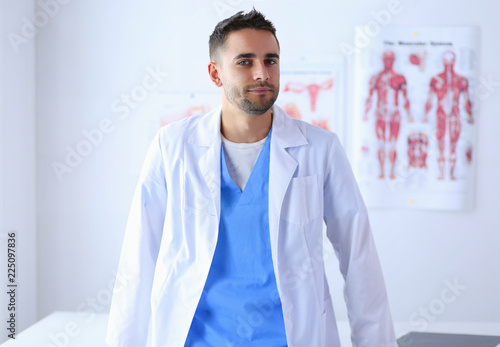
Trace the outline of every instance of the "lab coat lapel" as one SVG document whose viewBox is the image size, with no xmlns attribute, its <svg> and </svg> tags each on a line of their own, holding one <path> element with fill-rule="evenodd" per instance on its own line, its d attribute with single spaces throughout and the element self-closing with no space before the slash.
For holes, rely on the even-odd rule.
<svg viewBox="0 0 500 347">
<path fill-rule="evenodd" d="M 269 219 L 271 246 L 274 266 L 277 274 L 277 265 L 278 235 L 281 210 L 284 198 L 287 190 L 298 164 L 294 158 L 287 152 L 287 148 L 309 144 L 294 120 L 285 113 L 282 109 L 275 105 L 273 108 L 274 113 L 273 120 L 273 130 L 271 140 L 269 182 Z"/>
<path fill-rule="evenodd" d="M 287 148 L 309 144 L 297 125 L 282 109 L 275 105 L 273 109 L 273 130 L 271 136 L 269 179 L 269 215 L 270 235 L 273 261 L 276 267 L 277 261 L 276 257 L 278 246 L 278 236 L 280 213 L 285 195 L 298 164 L 294 158 L 287 152 Z M 217 218 L 220 219 L 220 153 L 221 149 L 220 126 L 221 107 L 201 118 L 187 142 L 204 148 L 204 152 L 200 156 L 198 163 L 201 172 L 209 190 L 215 206 Z"/>
<path fill-rule="evenodd" d="M 218 219 L 220 219 L 220 173 L 221 147 L 220 126 L 221 106 L 200 119 L 188 141 L 189 143 L 203 147 L 205 151 L 202 150 L 198 164 L 207 186 L 210 192 L 215 208 L 215 213 Z"/>
</svg>

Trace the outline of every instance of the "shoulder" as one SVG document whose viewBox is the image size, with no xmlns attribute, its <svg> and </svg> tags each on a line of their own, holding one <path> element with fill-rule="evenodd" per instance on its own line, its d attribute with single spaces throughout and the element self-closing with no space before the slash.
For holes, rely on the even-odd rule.
<svg viewBox="0 0 500 347">
<path fill-rule="evenodd" d="M 305 121 L 296 119 L 292 119 L 302 132 L 306 138 L 309 142 L 313 141 L 313 142 L 317 141 L 324 142 L 324 141 L 329 142 L 334 140 L 338 136 L 334 132 L 327 130 L 315 125 L 313 125 Z"/>
<path fill-rule="evenodd" d="M 194 115 L 171 123 L 164 126 L 160 129 L 160 137 L 177 138 L 182 137 L 185 133 L 190 131 L 199 121 L 203 117 L 208 115 Z"/>
<path fill-rule="evenodd" d="M 332 149 L 332 148 L 340 145 L 339 139 L 336 133 L 319 127 L 311 124 L 305 121 L 296 119 L 290 117 L 289 121 L 294 124 L 298 128 L 305 138 L 307 140 L 308 146 L 307 145 L 308 150 L 312 151 L 316 154 L 320 154 L 327 155 Z"/>
<path fill-rule="evenodd" d="M 467 78 L 461 75 L 457 74 L 456 73 L 456 77 L 457 83 L 460 89 L 466 89 L 468 86 L 468 82 Z"/>
<path fill-rule="evenodd" d="M 384 72 L 378 72 L 374 74 L 370 77 L 370 78 L 369 82 L 370 86 L 375 87 L 380 78 L 383 73 Z"/>
<path fill-rule="evenodd" d="M 392 81 L 395 85 L 400 86 L 406 84 L 406 78 L 402 74 L 395 72 L 393 76 L 392 77 Z"/>
<path fill-rule="evenodd" d="M 186 144 L 197 125 L 203 118 L 208 116 L 208 114 L 204 115 L 194 115 L 168 124 L 160 128 L 157 135 L 161 151 L 170 155 L 179 155 L 184 149 Z"/>
<path fill-rule="evenodd" d="M 431 86 L 436 86 L 437 84 L 441 84 L 444 78 L 444 75 L 440 74 L 436 74 L 438 75 L 435 75 L 431 78 L 430 83 Z"/>
</svg>

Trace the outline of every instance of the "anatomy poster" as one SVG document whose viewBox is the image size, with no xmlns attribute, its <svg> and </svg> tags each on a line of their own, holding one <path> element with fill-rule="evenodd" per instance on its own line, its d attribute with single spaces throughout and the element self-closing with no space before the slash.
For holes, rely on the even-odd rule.
<svg viewBox="0 0 500 347">
<path fill-rule="evenodd" d="M 205 114 L 217 107 L 220 103 L 220 89 L 212 91 L 196 91 L 190 92 L 156 91 L 150 95 L 148 102 L 142 110 L 140 116 L 135 117 L 133 126 L 130 128 L 133 133 L 130 137 L 130 143 L 131 171 L 136 177 L 140 172 L 140 167 L 136 164 L 144 158 L 144 154 L 155 135 L 161 127 L 170 123 L 195 115 Z"/>
<path fill-rule="evenodd" d="M 344 68 L 343 58 L 339 56 L 323 57 L 322 58 L 302 57 L 297 63 L 285 65 L 281 67 L 280 76 L 280 92 L 276 104 L 282 108 L 291 117 L 303 120 L 320 127 L 337 133 L 342 137 L 342 114 L 343 106 L 342 102 Z"/>
<path fill-rule="evenodd" d="M 474 97 L 477 84 L 479 29 L 472 27 L 388 27 L 366 47 L 357 50 L 355 59 L 354 134 L 353 167 L 368 207 L 393 208 L 401 207 L 448 210 L 472 209 L 474 180 L 476 123 L 478 116 L 478 99 Z M 357 27 L 358 35 L 365 29 Z"/>
</svg>

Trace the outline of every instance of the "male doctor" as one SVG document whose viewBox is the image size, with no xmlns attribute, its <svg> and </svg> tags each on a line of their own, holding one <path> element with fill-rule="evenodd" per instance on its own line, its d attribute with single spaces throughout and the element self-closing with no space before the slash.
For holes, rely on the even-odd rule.
<svg viewBox="0 0 500 347">
<path fill-rule="evenodd" d="M 218 23 L 209 39 L 210 57 L 208 72 L 212 82 L 222 90 L 222 106 L 203 116 L 194 116 L 163 127 L 150 146 L 133 202 L 126 231 L 118 273 L 130 279 L 124 287 L 116 287 L 110 314 L 107 341 L 112 347 L 144 347 L 149 334 L 154 347 L 223 347 L 227 346 L 290 347 L 336 347 L 340 344 L 323 263 L 323 222 L 326 222 L 326 234 L 335 249 L 345 281 L 345 291 L 354 347 L 397 347 L 382 273 L 369 226 L 367 212 L 338 138 L 332 133 L 290 117 L 274 104 L 278 96 L 280 49 L 273 24 L 260 13 L 254 10 L 245 14 L 241 12 Z"/>
</svg>

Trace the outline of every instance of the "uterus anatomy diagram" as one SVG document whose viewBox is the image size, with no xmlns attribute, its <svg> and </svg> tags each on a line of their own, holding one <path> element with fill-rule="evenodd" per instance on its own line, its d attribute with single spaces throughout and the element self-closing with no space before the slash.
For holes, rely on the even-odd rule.
<svg viewBox="0 0 500 347">
<path fill-rule="evenodd" d="M 293 118 L 302 119 L 304 113 L 309 113 L 312 118 L 311 123 L 322 128 L 329 130 L 328 119 L 323 118 L 316 116 L 318 96 L 324 91 L 332 90 L 334 86 L 334 78 L 329 78 L 320 83 L 306 83 L 291 81 L 287 82 L 281 92 L 284 93 L 290 93 L 300 94 L 304 93 L 308 96 L 309 100 L 308 110 L 301 109 L 295 102 L 288 102 L 283 107 L 284 111 Z"/>
</svg>

